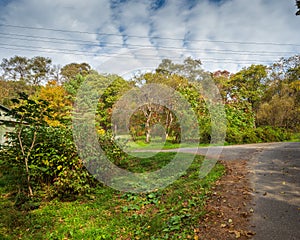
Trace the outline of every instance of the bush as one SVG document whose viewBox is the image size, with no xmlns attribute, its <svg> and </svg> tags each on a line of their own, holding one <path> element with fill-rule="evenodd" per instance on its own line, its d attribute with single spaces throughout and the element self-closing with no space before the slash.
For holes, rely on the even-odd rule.
<svg viewBox="0 0 300 240">
<path fill-rule="evenodd" d="M 243 134 L 242 142 L 245 143 L 255 143 L 262 142 L 262 140 L 258 137 L 256 133 L 256 129 L 249 129 L 245 130 L 242 134 Z"/>
<path fill-rule="evenodd" d="M 63 197 L 69 197 L 75 195 L 80 195 L 89 192 L 95 181 L 85 168 L 81 160 L 78 156 L 76 147 L 73 142 L 72 132 L 70 128 L 60 127 L 45 127 L 33 128 L 29 126 L 22 130 L 21 139 L 25 150 L 30 147 L 32 137 L 35 131 L 36 140 L 28 158 L 28 162 L 30 182 L 36 196 L 52 197 L 56 196 Z M 12 176 L 11 185 L 19 192 L 27 193 L 27 187 L 24 160 L 24 155 L 20 146 L 17 133 L 10 133 L 10 143 L 5 145 L 0 153 L 0 159 L 1 167 L 5 169 L 4 174 Z M 47 196 L 45 196 L 45 189 L 48 189 Z"/>
<path fill-rule="evenodd" d="M 226 133 L 226 139 L 225 137 L 226 142 L 233 144 L 243 143 L 243 135 L 242 131 L 237 128 L 229 127 L 228 126 Z"/>
<path fill-rule="evenodd" d="M 291 138 L 291 134 L 285 129 L 283 128 L 279 128 L 268 126 L 262 126 L 264 127 L 259 127 L 255 129 L 256 134 L 259 139 L 263 142 L 278 142 L 288 140 Z"/>
<path fill-rule="evenodd" d="M 286 130 L 282 128 L 277 128 L 269 126 L 263 126 L 265 127 L 250 128 L 246 129 L 230 128 L 227 129 L 226 142 L 233 144 L 251 143 L 268 142 L 278 142 L 287 140 L 291 139 L 291 134 Z"/>
</svg>

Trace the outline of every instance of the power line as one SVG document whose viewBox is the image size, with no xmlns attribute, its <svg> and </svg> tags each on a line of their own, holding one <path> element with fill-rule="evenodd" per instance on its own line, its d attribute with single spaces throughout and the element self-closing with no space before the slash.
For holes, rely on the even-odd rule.
<svg viewBox="0 0 300 240">
<path fill-rule="evenodd" d="M 97 41 L 89 41 L 76 38 L 71 39 L 36 35 L 38 34 L 31 35 L 16 33 L 4 33 L 0 33 L 0 38 L 10 41 L 9 43 L 1 42 L 0 47 L 2 49 L 21 51 L 55 54 L 62 54 L 92 57 L 106 57 L 110 58 L 115 56 L 127 59 L 134 56 L 139 60 L 160 60 L 171 57 L 170 56 L 162 55 L 160 51 L 167 50 L 176 50 L 183 55 L 188 53 L 217 54 L 236 55 L 248 57 L 252 56 L 265 57 L 265 59 L 247 59 L 207 57 L 198 56 L 203 62 L 231 64 L 238 64 L 249 65 L 252 63 L 262 63 L 260 64 L 274 62 L 274 59 L 268 61 L 266 57 L 282 55 L 278 57 L 278 58 L 288 54 L 296 54 L 294 52 L 259 51 L 243 51 L 228 49 L 202 48 L 204 49 L 187 47 L 183 45 L 182 47 L 168 46 L 160 46 L 141 44 L 133 44 L 123 41 L 123 43 L 109 42 L 106 39 Z M 187 41 L 187 39 L 155 37 L 149 37 L 130 35 L 127 38 L 148 38 L 163 39 L 190 42 L 217 42 L 235 44 L 244 44 L 263 45 L 294 46 L 292 47 L 300 46 L 300 44 L 283 43 L 285 44 L 277 43 L 242 42 L 233 42 L 206 40 L 195 40 Z M 69 33 L 92 34 L 106 36 L 112 35 L 125 37 L 123 35 L 106 33 L 97 33 L 65 30 L 48 28 L 42 28 L 22 26 L 0 24 L 0 26 L 23 29 L 50 31 Z M 11 40 L 29 41 L 31 42 L 56 44 L 64 45 L 81 46 L 88 50 L 84 50 L 65 48 L 46 47 L 35 45 L 13 44 Z M 149 48 L 154 49 L 154 54 L 145 54 L 133 52 L 128 54 L 124 53 L 114 52 L 113 50 L 119 49 L 138 50 L 143 50 Z M 177 57 L 172 57 L 172 60 L 182 60 L 182 58 Z M 90 47 L 94 47 L 95 51 L 91 51 Z M 103 53 L 98 51 L 106 51 Z"/>
<path fill-rule="evenodd" d="M 179 38 L 162 37 L 154 36 L 147 36 L 129 35 L 125 35 L 114 33 L 101 33 L 84 31 L 68 30 L 49 28 L 40 27 L 22 26 L 7 24 L 0 24 L 0 26 L 5 27 L 15 28 L 22 29 L 38 30 L 45 31 L 61 32 L 66 33 L 89 34 L 88 35 L 109 36 L 115 36 L 133 38 L 147 39 L 152 38 L 152 39 L 169 40 L 177 41 L 194 42 L 211 42 L 218 43 L 231 44 L 252 45 L 262 45 L 293 46 L 300 46 L 300 44 L 290 43 L 285 43 L 263 42 L 248 42 L 232 41 L 216 40 L 200 39 L 190 40 Z"/>
<path fill-rule="evenodd" d="M 109 57 L 113 57 L 113 55 L 111 54 L 94 53 L 86 51 L 76 51 L 65 49 L 60 49 L 42 48 L 30 46 L 20 45 L 14 45 L 4 44 L 0 43 L 0 49 L 17 50 L 33 52 L 39 52 L 57 54 L 79 55 L 80 56 Z M 217 63 L 220 63 L 221 60 L 224 63 L 232 63 L 236 64 L 239 63 L 243 64 L 251 62 L 255 62 L 268 63 L 271 61 L 263 60 L 255 60 L 253 59 L 249 60 L 237 59 L 215 58 L 201 58 L 202 61 L 209 62 L 212 60 Z M 168 57 L 164 56 L 144 55 L 139 55 L 138 57 L 137 55 L 137 60 L 160 60 Z M 128 59 L 128 57 L 132 57 L 132 55 L 124 54 L 119 54 L 115 53 L 116 56 L 117 54 L 119 59 L 120 58 Z M 174 61 L 177 58 L 172 58 Z M 178 58 L 177 60 L 181 60 L 181 58 Z M 9 47 L 4 47 L 7 46 Z"/>
<path fill-rule="evenodd" d="M 77 40 L 73 40 L 57 38 L 52 38 L 36 36 L 32 36 L 20 34 L 12 34 L 0 33 L 0 35 L 7 35 L 10 37 L 0 36 L 0 37 L 5 39 L 16 40 L 40 42 L 52 43 L 57 44 L 65 44 L 78 46 L 93 47 L 97 47 L 102 48 L 99 43 L 91 41 Z M 187 50 L 195 52 L 200 52 L 207 51 L 212 53 L 225 54 L 240 55 L 245 56 L 249 55 L 256 56 L 276 56 L 279 54 L 285 55 L 288 54 L 293 54 L 294 52 L 289 51 L 284 52 L 266 51 L 241 51 L 226 49 L 220 50 L 222 49 L 209 49 L 211 48 L 204 49 L 200 49 L 188 48 Z M 185 48 L 171 47 L 156 47 L 149 45 L 126 44 L 126 47 L 131 50 L 137 48 L 129 48 L 132 47 L 136 47 L 151 48 L 159 50 L 170 50 L 168 49 L 177 50 L 182 50 Z M 124 44 L 110 43 L 106 43 L 104 47 L 124 48 Z M 22 36 L 26 38 L 24 38 L 17 36 Z M 81 43 L 85 41 L 87 43 Z M 74 50 L 69 50 L 72 51 Z"/>
<path fill-rule="evenodd" d="M 71 55 L 90 56 L 103 56 L 102 54 L 94 55 L 96 54 L 91 55 L 83 54 L 69 53 L 59 52 L 55 52 L 43 50 L 38 50 L 22 48 L 5 47 L 1 47 L 0 45 L 0 49 L 14 50 L 18 50 L 32 52 L 41 52 L 53 54 L 66 54 Z M 220 63 L 220 61 L 225 64 L 239 64 L 250 65 L 249 61 L 247 60 L 244 61 L 246 62 L 231 60 L 233 61 L 228 60 L 228 61 L 223 59 L 215 60 L 210 60 L 204 59 L 206 63 Z M 156 58 L 152 58 L 152 60 L 161 60 L 164 58 L 162 57 L 158 57 Z M 112 55 L 107 55 L 103 57 L 112 57 Z M 144 58 L 138 58 L 141 60 Z M 128 59 L 127 56 L 126 59 Z M 180 60 L 182 59 L 177 59 Z M 118 57 L 120 57 L 119 55 Z M 148 59 L 149 61 L 149 58 Z"/>
</svg>

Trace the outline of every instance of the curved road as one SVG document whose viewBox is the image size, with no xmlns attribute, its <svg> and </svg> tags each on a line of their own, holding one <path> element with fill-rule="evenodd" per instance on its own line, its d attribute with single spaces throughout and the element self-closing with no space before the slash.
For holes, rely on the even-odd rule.
<svg viewBox="0 0 300 240">
<path fill-rule="evenodd" d="M 260 240 L 300 240 L 300 143 L 272 143 L 226 146 L 220 149 L 220 147 L 200 148 L 191 148 L 177 149 L 182 152 L 194 153 L 211 157 L 216 157 L 220 153 L 220 159 L 225 160 L 248 160 L 250 173 L 250 180 L 252 185 L 254 197 L 253 200 L 253 213 L 251 221 L 251 228 L 256 234 L 253 239 Z M 173 150 L 164 150 L 167 151 L 175 151 Z"/>
</svg>

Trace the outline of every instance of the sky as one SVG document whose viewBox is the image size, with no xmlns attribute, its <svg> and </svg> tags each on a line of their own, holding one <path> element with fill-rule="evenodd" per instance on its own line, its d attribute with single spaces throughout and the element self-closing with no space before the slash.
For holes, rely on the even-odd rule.
<svg viewBox="0 0 300 240">
<path fill-rule="evenodd" d="M 16 55 L 29 57 L 38 56 L 50 57 L 54 64 L 64 65 L 73 62 L 86 62 L 99 72 L 113 72 L 124 76 L 133 72 L 154 69 L 165 58 L 169 58 L 174 62 L 179 63 L 189 56 L 201 60 L 204 69 L 211 71 L 224 70 L 235 72 L 252 64 L 269 64 L 278 60 L 282 57 L 292 56 L 300 53 L 300 16 L 295 16 L 296 9 L 294 0 L 142 0 L 0 0 L 0 59 L 12 57 Z"/>
</svg>

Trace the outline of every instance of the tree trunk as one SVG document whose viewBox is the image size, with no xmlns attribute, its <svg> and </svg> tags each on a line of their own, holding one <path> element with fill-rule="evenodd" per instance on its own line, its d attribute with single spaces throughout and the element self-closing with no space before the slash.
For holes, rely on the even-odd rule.
<svg viewBox="0 0 300 240">
<path fill-rule="evenodd" d="M 150 129 L 149 128 L 146 132 L 146 143 L 150 143 L 151 133 Z"/>
<path fill-rule="evenodd" d="M 165 132 L 166 132 L 165 136 L 165 140 L 167 140 L 169 136 L 170 129 L 173 122 L 173 115 L 171 111 L 167 111 L 166 123 L 165 128 Z"/>
<path fill-rule="evenodd" d="M 27 179 L 27 183 L 29 194 L 29 196 L 33 196 L 33 193 L 30 182 L 30 177 L 28 163 L 28 159 L 26 156 L 25 160 L 25 164 Z"/>
<path fill-rule="evenodd" d="M 148 105 L 146 110 L 145 108 L 143 111 L 144 115 L 146 118 L 145 130 L 146 132 L 146 143 L 149 143 L 150 142 L 151 134 L 151 130 L 150 126 L 152 114 L 152 110 L 151 106 Z"/>
<path fill-rule="evenodd" d="M 151 117 L 151 112 L 148 116 L 145 126 L 146 130 L 146 143 L 150 143 L 151 133 L 150 123 Z"/>
<path fill-rule="evenodd" d="M 18 136 L 18 138 L 22 153 L 25 158 L 24 162 L 25 164 L 26 176 L 27 184 L 29 195 L 31 198 L 33 195 L 33 191 L 30 182 L 30 175 L 28 161 L 32 150 L 35 144 L 36 138 L 36 130 L 34 133 L 33 139 L 30 147 L 26 155 L 21 137 L 22 131 L 22 127 L 19 131 Z"/>
</svg>

